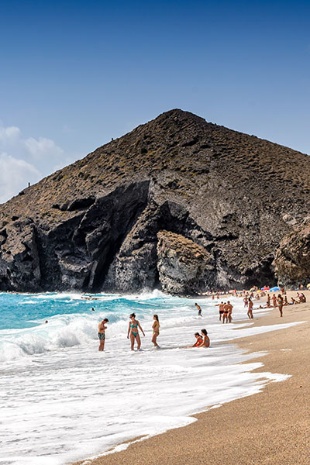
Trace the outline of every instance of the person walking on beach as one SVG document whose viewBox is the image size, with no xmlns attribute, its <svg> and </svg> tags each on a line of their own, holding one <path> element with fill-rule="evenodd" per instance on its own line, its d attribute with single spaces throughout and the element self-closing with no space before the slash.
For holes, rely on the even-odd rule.
<svg viewBox="0 0 310 465">
<path fill-rule="evenodd" d="M 139 329 L 140 329 L 144 337 L 146 335 L 145 334 L 138 320 L 136 320 L 136 316 L 135 313 L 132 313 L 129 318 L 130 318 L 129 324 L 128 327 L 128 331 L 127 338 L 130 338 L 131 344 L 131 350 L 135 350 L 134 349 L 135 340 L 137 343 L 137 349 L 140 350 L 141 345 L 141 341 L 139 333 Z"/>
<path fill-rule="evenodd" d="M 283 317 L 283 300 L 284 300 L 281 294 L 279 294 L 277 298 L 278 308 L 280 313 L 280 317 Z"/>
<path fill-rule="evenodd" d="M 98 351 L 104 351 L 105 341 L 105 330 L 108 328 L 104 325 L 110 321 L 106 318 L 105 317 L 98 325 L 98 329 L 99 347 Z"/>
<path fill-rule="evenodd" d="M 159 334 L 159 330 L 160 326 L 159 319 L 157 314 L 154 314 L 153 317 L 153 321 L 154 319 L 152 326 L 153 334 L 152 339 L 152 343 L 153 343 L 155 348 L 159 348 L 159 346 L 157 343 L 157 338 Z"/>
<path fill-rule="evenodd" d="M 247 315 L 249 319 L 253 319 L 253 302 L 251 298 L 249 298 L 248 305 L 248 310 Z"/>
<path fill-rule="evenodd" d="M 207 329 L 203 329 L 201 330 L 203 341 L 201 342 L 203 343 L 198 346 L 200 347 L 210 347 L 210 340 L 208 336 L 208 334 L 206 330 Z"/>
<path fill-rule="evenodd" d="M 232 319 L 232 313 L 233 307 L 231 303 L 229 302 L 231 301 L 227 301 L 226 308 L 228 311 L 227 318 L 229 323 L 231 323 Z"/>
<path fill-rule="evenodd" d="M 199 307 L 198 303 L 195 303 L 195 305 L 198 311 L 198 316 L 202 316 L 202 310 L 200 306 Z"/>
</svg>

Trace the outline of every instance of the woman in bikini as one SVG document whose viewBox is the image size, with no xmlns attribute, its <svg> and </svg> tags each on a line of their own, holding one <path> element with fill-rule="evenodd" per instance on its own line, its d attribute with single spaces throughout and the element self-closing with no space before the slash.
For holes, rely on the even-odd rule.
<svg viewBox="0 0 310 465">
<path fill-rule="evenodd" d="M 129 324 L 128 327 L 128 331 L 127 338 L 131 337 L 130 338 L 131 344 L 131 350 L 135 350 L 134 349 L 135 340 L 137 343 L 137 349 L 140 350 L 141 345 L 141 341 L 138 329 L 140 329 L 144 337 L 146 335 L 145 334 L 138 320 L 136 320 L 136 317 L 134 313 L 132 313 L 129 318 L 130 318 Z"/>
<path fill-rule="evenodd" d="M 158 315 L 154 314 L 153 317 L 153 321 L 154 319 L 152 326 L 153 334 L 152 339 L 152 343 L 153 343 L 155 348 L 159 348 L 159 346 L 157 343 L 157 338 L 159 334 L 159 329 L 160 327 Z"/>
</svg>

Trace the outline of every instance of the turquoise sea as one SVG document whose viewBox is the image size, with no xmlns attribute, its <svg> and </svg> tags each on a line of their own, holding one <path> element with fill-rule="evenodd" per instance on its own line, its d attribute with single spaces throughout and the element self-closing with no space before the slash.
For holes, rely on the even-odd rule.
<svg viewBox="0 0 310 465">
<path fill-rule="evenodd" d="M 242 299 L 233 298 L 233 323 L 223 325 L 218 318 L 218 304 L 221 299 L 199 298 L 203 316 L 198 317 L 194 300 L 168 296 L 159 292 L 130 295 L 60 293 L 28 294 L 0 293 L 0 391 L 0 465 L 62 465 L 106 453 L 113 448 L 124 448 L 138 437 L 147 437 L 196 421 L 192 415 L 232 400 L 259 392 L 267 383 L 285 380 L 288 375 L 284 373 L 253 373 L 254 369 L 263 364 L 257 358 L 265 354 L 249 354 L 241 350 L 234 342 L 240 337 L 288 327 L 284 325 L 254 327 L 247 318 Z M 130 312 L 135 312 L 145 332 L 142 342 L 142 351 L 131 351 L 127 335 Z M 211 341 L 211 348 L 189 348 L 194 342 L 194 332 L 207 328 Z M 98 352 L 97 325 L 104 317 L 109 319 L 104 352 Z M 160 325 L 159 350 L 154 350 L 151 342 L 153 316 L 159 314 Z M 255 318 L 263 318 L 268 310 L 255 308 Z"/>
</svg>

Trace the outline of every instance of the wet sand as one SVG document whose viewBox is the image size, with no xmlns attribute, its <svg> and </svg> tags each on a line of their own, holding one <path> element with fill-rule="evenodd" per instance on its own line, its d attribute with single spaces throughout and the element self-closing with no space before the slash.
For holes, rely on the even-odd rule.
<svg viewBox="0 0 310 465">
<path fill-rule="evenodd" d="M 278 308 L 272 309 L 271 313 L 256 320 L 254 311 L 254 325 L 261 326 L 295 322 L 302 322 L 289 328 L 244 338 L 237 341 L 238 345 L 246 351 L 253 352 L 266 351 L 269 353 L 257 360 L 265 365 L 256 371 L 289 374 L 290 378 L 282 382 L 270 382 L 260 393 L 230 402 L 195 416 L 199 420 L 186 427 L 175 429 L 143 441 L 130 445 L 126 450 L 100 457 L 92 461 L 88 460 L 77 463 L 87 465 L 209 465 L 310 465 L 310 455 L 310 291 L 303 291 L 307 298 L 307 303 L 303 304 L 284 306 L 284 318 L 280 318 Z M 290 292 L 287 297 L 296 296 L 296 292 Z M 259 305 L 256 300 L 255 306 Z"/>
</svg>

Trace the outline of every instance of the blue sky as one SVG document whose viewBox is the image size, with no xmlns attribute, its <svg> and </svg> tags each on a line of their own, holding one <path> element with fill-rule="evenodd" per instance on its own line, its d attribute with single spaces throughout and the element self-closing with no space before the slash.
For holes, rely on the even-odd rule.
<svg viewBox="0 0 310 465">
<path fill-rule="evenodd" d="M 170 0 L 162 1 L 36 0 L 1 0 L 0 31 L 0 202 L 4 202 L 23 188 L 69 163 L 81 158 L 98 147 L 173 108 L 178 108 L 195 113 L 208 121 L 263 138 L 310 154 L 310 1 L 252 1 Z"/>
</svg>

